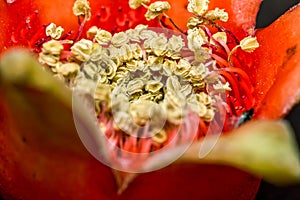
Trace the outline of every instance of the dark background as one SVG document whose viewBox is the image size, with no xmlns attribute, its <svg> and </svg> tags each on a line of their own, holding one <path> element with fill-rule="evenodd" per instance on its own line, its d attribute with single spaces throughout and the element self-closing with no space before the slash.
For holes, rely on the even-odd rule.
<svg viewBox="0 0 300 200">
<path fill-rule="evenodd" d="M 264 0 L 262 4 L 259 12 L 257 18 L 257 28 L 266 27 L 291 7 L 299 2 L 299 0 Z M 262 181 L 259 191 L 255 200 L 300 200 L 300 184 L 292 186 L 281 187 L 277 187 L 266 182 Z M 300 148 L 300 103 L 293 108 L 286 118 L 291 124 L 296 134 L 299 150 Z M 294 27 L 299 29 L 300 27 Z M 300 23 L 300 18 L 299 21 Z"/>
<path fill-rule="evenodd" d="M 257 23 L 256 27 L 259 28 L 265 27 L 272 23 L 273 21 L 283 14 L 287 10 L 295 5 L 300 2 L 299 0 L 263 0 L 257 18 L 256 25 Z"/>
<path fill-rule="evenodd" d="M 257 18 L 257 28 L 262 28 L 267 26 L 271 23 L 286 11 L 293 6 L 300 2 L 299 0 L 264 0 L 262 4 L 259 12 Z M 259 191 L 255 200 L 300 200 L 300 184 L 292 186 L 286 187 L 277 187 L 266 182 L 262 181 Z M 300 104 L 297 104 L 293 109 L 286 118 L 291 124 L 296 134 L 298 144 L 300 149 Z M 294 28 L 300 28 L 299 26 Z M 4 200 L 1 198 L 0 196 L 0 200 Z M 300 24 L 300 18 L 299 21 Z"/>
</svg>

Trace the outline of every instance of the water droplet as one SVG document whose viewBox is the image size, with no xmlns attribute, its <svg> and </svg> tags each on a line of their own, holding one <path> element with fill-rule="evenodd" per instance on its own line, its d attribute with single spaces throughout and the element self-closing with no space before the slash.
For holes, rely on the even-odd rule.
<svg viewBox="0 0 300 200">
<path fill-rule="evenodd" d="M 11 4 L 15 2 L 17 0 L 6 0 L 4 1 L 8 4 Z"/>
<path fill-rule="evenodd" d="M 235 106 L 235 110 L 242 110 L 244 108 L 241 106 Z"/>
<path fill-rule="evenodd" d="M 31 21 L 29 16 L 25 21 L 25 24 L 29 24 Z"/>
<path fill-rule="evenodd" d="M 13 43 L 17 43 L 18 41 L 17 37 L 18 39 L 18 37 L 16 33 L 14 32 L 12 32 L 11 36 L 11 40 Z"/>
</svg>

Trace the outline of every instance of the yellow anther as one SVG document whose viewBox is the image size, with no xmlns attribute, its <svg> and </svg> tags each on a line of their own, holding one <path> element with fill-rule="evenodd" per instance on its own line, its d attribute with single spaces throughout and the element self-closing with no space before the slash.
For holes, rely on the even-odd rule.
<svg viewBox="0 0 300 200">
<path fill-rule="evenodd" d="M 88 0 L 76 0 L 73 6 L 73 14 L 76 16 L 84 16 L 86 20 L 90 20 L 91 16 L 91 11 L 90 4 Z"/>
<path fill-rule="evenodd" d="M 240 46 L 243 51 L 251 53 L 252 52 L 257 48 L 259 47 L 259 43 L 257 41 L 256 37 L 249 36 L 240 41 Z"/>
<path fill-rule="evenodd" d="M 154 19 L 165 12 L 169 10 L 171 7 L 169 3 L 165 1 L 157 1 L 153 3 L 148 7 L 147 13 L 146 11 L 145 17 L 148 21 Z"/>
<path fill-rule="evenodd" d="M 53 39 L 59 39 L 64 31 L 64 29 L 60 26 L 57 27 L 56 24 L 52 23 L 50 24 L 46 27 L 46 35 L 51 37 Z"/>
<path fill-rule="evenodd" d="M 187 0 L 189 1 L 188 8 L 187 6 L 188 11 L 197 15 L 203 15 L 208 9 L 209 0 Z"/>
<path fill-rule="evenodd" d="M 216 9 L 208 11 L 205 15 L 205 18 L 212 20 L 219 20 L 225 22 L 229 21 L 228 20 L 228 13 L 223 10 L 225 9 L 214 8 Z"/>
<path fill-rule="evenodd" d="M 129 4 L 130 8 L 135 9 L 139 7 L 143 4 L 147 4 L 151 1 L 149 0 L 129 0 Z"/>
</svg>

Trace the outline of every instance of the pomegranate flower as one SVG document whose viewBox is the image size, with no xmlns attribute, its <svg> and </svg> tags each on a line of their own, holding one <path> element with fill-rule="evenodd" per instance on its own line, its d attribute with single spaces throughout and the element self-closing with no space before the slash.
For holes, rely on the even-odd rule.
<svg viewBox="0 0 300 200">
<path fill-rule="evenodd" d="M 280 120 L 299 99 L 299 81 L 295 76 L 299 71 L 299 31 L 296 20 L 300 14 L 299 5 L 288 12 L 268 28 L 257 31 L 253 29 L 256 15 L 260 1 L 155 1 L 142 0 L 116 1 L 92 1 L 82 0 L 58 2 L 57 1 L 7 1 L 0 4 L 2 14 L 0 28 L 5 31 L 0 34 L 0 51 L 5 51 L 12 46 L 22 46 L 31 50 L 33 57 L 23 50 L 12 50 L 2 56 L 0 64 L 1 97 L 0 102 L 0 140 L 2 144 L 0 151 L 0 194 L 7 199 L 180 199 L 188 197 L 194 199 L 253 199 L 257 191 L 261 178 L 276 184 L 287 184 L 299 181 L 300 171 L 298 152 L 288 124 Z M 77 94 L 85 100 L 78 103 Z M 185 14 L 180 18 L 176 16 L 180 12 Z M 253 121 L 244 122 L 253 116 Z M 92 101 L 91 108 L 85 106 Z"/>
</svg>

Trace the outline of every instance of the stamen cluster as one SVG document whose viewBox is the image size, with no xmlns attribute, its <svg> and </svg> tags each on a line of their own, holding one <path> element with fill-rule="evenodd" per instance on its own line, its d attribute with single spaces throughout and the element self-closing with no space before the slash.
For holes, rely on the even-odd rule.
<svg viewBox="0 0 300 200">
<path fill-rule="evenodd" d="M 39 61 L 50 69 L 54 75 L 65 82 L 68 87 L 90 95 L 95 103 L 95 112 L 99 120 L 99 125 L 105 135 L 119 147 L 141 151 L 137 146 L 142 146 L 143 141 L 150 144 L 147 149 L 151 151 L 168 143 L 172 137 L 170 131 L 183 124 L 183 119 L 192 112 L 199 118 L 201 127 L 197 137 L 202 137 L 215 116 L 225 115 L 229 117 L 238 116 L 253 106 L 251 90 L 251 83 L 246 73 L 240 68 L 235 66 L 238 62 L 232 61 L 238 48 L 246 52 L 251 52 L 259 46 L 255 37 L 247 37 L 240 41 L 228 30 L 219 25 L 216 21 L 227 22 L 228 14 L 222 9 L 208 10 L 208 0 L 199 1 L 189 0 L 188 10 L 194 14 L 187 22 L 188 31 L 182 31 L 166 13 L 170 8 L 170 4 L 165 1 L 159 1 L 149 4 L 149 0 L 129 0 L 129 6 L 134 9 L 143 6 L 148 10 L 145 15 L 147 20 L 155 19 L 161 21 L 162 29 L 149 28 L 143 24 L 131 29 L 113 34 L 96 26 L 92 26 L 86 33 L 86 37 L 81 37 L 86 22 L 91 18 L 89 2 L 85 0 L 77 0 L 74 4 L 73 11 L 76 16 L 83 18 L 76 39 L 68 40 L 62 37 L 63 28 L 52 23 L 45 29 L 46 35 L 52 39 L 43 43 L 39 57 Z M 180 33 L 164 28 L 165 24 L 163 18 L 167 18 Z M 152 136 L 146 140 L 137 138 L 147 132 Z M 226 99 L 217 104 L 221 98 L 221 93 L 226 94 Z M 226 121 L 224 131 L 231 128 Z M 141 133 L 142 126 L 145 130 Z M 225 109 L 225 113 L 221 111 Z"/>
<path fill-rule="evenodd" d="M 204 121 L 208 122 L 212 120 L 214 116 L 215 110 L 213 106 L 214 99 L 208 90 L 210 84 L 215 90 L 230 89 L 228 84 L 224 84 L 214 75 L 209 71 L 213 69 L 215 62 L 209 59 L 202 62 L 196 60 L 194 54 L 190 49 L 186 47 L 184 40 L 184 35 L 175 35 L 167 32 L 165 33 L 149 29 L 145 26 L 140 25 L 134 29 L 131 29 L 125 32 L 120 32 L 112 36 L 106 45 L 99 45 L 90 56 L 90 58 L 82 64 L 82 69 L 75 80 L 75 87 L 87 91 L 85 87 L 89 84 L 91 89 L 87 92 L 94 92 L 94 96 L 96 112 L 99 117 L 107 120 L 114 119 L 115 126 L 116 131 L 120 129 L 126 133 L 131 134 L 141 127 L 148 125 L 153 135 L 160 133 L 164 126 L 179 126 L 187 112 L 194 112 Z M 160 122 L 167 122 L 162 126 Z"/>
</svg>

